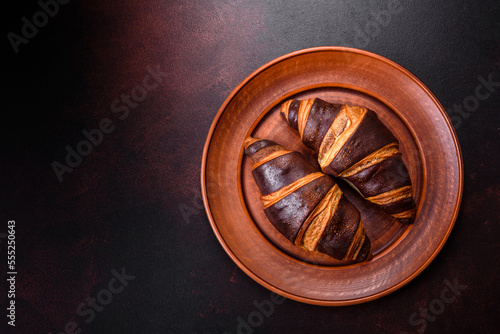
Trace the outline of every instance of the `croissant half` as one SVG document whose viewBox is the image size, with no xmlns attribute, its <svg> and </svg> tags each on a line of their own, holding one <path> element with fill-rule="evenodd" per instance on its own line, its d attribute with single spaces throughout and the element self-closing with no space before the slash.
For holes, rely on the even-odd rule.
<svg viewBox="0 0 500 334">
<path fill-rule="evenodd" d="M 371 243 L 364 230 L 359 211 L 347 200 L 338 186 L 331 177 L 320 172 L 299 153 L 287 150 L 273 141 L 249 137 L 245 142 L 245 152 L 252 162 L 252 173 L 255 181 L 261 193 L 261 200 L 264 207 L 264 211 L 269 220 L 279 232 L 294 244 L 309 250 L 324 253 L 338 260 L 360 262 L 371 258 Z"/>
<path fill-rule="evenodd" d="M 343 178 L 353 185 L 364 198 L 378 206 L 384 211 L 396 218 L 402 223 L 413 223 L 416 207 L 413 197 L 411 180 L 398 147 L 398 141 L 379 119 L 375 113 L 369 109 L 341 104 L 333 104 L 316 98 L 303 100 L 289 100 L 282 105 L 280 110 L 281 114 L 292 128 L 298 131 L 302 141 L 305 145 L 317 153 L 319 164 L 323 172 L 332 176 Z"/>
</svg>

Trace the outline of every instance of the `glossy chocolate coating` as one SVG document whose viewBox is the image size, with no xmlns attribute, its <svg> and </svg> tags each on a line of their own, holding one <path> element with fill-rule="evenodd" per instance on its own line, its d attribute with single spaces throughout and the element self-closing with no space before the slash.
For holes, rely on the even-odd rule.
<svg viewBox="0 0 500 334">
<path fill-rule="evenodd" d="M 277 229 L 281 233 L 289 240 L 294 243 L 297 235 L 304 222 L 325 195 L 335 183 L 329 176 L 325 175 L 305 185 L 268 208 L 264 210 L 266 215 L 271 222 Z"/>
<path fill-rule="evenodd" d="M 337 258 L 343 258 L 346 254 L 356 233 L 361 219 L 359 211 L 342 195 L 335 212 L 332 218 L 328 224 L 318 245 L 318 250 L 331 256 Z M 371 253 L 364 251 L 364 257 L 359 256 L 363 252 L 360 252 L 356 261 L 363 261 Z M 366 246 L 370 247 L 369 242 Z M 368 240 L 367 236 L 364 240 Z"/>
<path fill-rule="evenodd" d="M 341 104 L 332 104 L 317 98 L 315 99 L 310 111 L 308 121 L 304 129 L 303 142 L 306 146 L 315 151 L 318 152 L 320 148 L 320 145 L 330 126 L 341 110 L 342 106 Z"/>
<path fill-rule="evenodd" d="M 370 110 L 368 110 L 364 118 L 359 126 L 349 138 L 337 154 L 331 163 L 323 169 L 325 173 L 335 175 L 339 174 L 370 154 L 388 144 L 398 142 L 392 134 L 380 121 L 374 112 Z"/>
<path fill-rule="evenodd" d="M 390 190 L 399 188 L 405 186 L 411 186 L 411 181 L 407 170 L 404 166 L 401 154 L 397 154 L 378 163 L 368 167 L 353 175 L 345 178 L 360 190 L 361 194 L 365 197 L 369 197 L 381 194 Z"/>
<path fill-rule="evenodd" d="M 297 152 L 291 152 L 289 153 L 273 159 L 272 163 L 265 163 L 259 166 L 252 171 L 255 180 L 260 190 L 262 195 L 266 195 L 275 191 L 309 174 L 317 172 L 316 168 L 303 158 L 301 154 Z"/>
</svg>

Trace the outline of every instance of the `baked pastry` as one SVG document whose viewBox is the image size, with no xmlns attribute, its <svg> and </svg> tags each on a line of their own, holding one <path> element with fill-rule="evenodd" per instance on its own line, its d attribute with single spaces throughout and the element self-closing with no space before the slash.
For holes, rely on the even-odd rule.
<svg viewBox="0 0 500 334">
<path fill-rule="evenodd" d="M 255 181 L 261 193 L 261 200 L 267 217 L 277 230 L 291 242 L 310 251 L 318 251 L 326 254 L 338 260 L 360 262 L 371 258 L 371 243 L 364 230 L 359 211 L 345 197 L 333 178 L 319 171 L 299 153 L 287 150 L 273 141 L 249 137 L 245 141 L 245 152 L 252 162 L 252 173 Z"/>
<path fill-rule="evenodd" d="M 280 111 L 282 115 L 293 129 L 297 130 L 303 143 L 317 153 L 318 162 L 323 172 L 335 177 L 340 177 L 346 180 L 366 199 L 397 219 L 402 223 L 413 223 L 416 207 L 413 197 L 411 180 L 408 171 L 404 164 L 397 140 L 388 128 L 380 121 L 375 113 L 369 109 L 343 104 L 333 104 L 316 98 L 303 100 L 289 100 L 282 104 Z"/>
</svg>

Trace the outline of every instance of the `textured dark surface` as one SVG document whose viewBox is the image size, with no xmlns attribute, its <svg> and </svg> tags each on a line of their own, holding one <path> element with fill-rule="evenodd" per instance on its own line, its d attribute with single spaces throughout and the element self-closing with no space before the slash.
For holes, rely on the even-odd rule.
<svg viewBox="0 0 500 334">
<path fill-rule="evenodd" d="M 7 220 L 16 220 L 16 333 L 72 332 L 93 333 L 234 333 L 243 333 L 417 333 L 493 333 L 499 331 L 499 224 L 500 186 L 498 177 L 500 117 L 500 13 L 498 1 L 269 1 L 220 0 L 216 1 L 73 1 L 61 6 L 44 24 L 37 1 L 17 1 L 3 11 L 2 113 L 0 223 L 1 281 L 7 282 Z M 239 82 L 260 66 L 283 54 L 304 48 L 328 45 L 353 46 L 380 54 L 404 66 L 423 81 L 446 108 L 457 131 L 463 153 L 465 172 L 463 203 L 451 237 L 433 263 L 411 283 L 392 294 L 366 304 L 336 308 L 320 307 L 277 299 L 243 273 L 225 253 L 212 232 L 203 208 L 199 184 L 202 149 L 211 123 L 219 107 Z M 41 27 L 29 38 L 15 52 L 8 38 L 9 31 L 21 36 L 25 17 L 32 22 L 34 13 Z M 78 149 L 88 155 L 80 160 L 72 158 L 73 171 L 62 174 L 61 183 L 52 167 L 54 160 L 64 165 L 67 151 Z M 124 270 L 130 276 L 125 286 L 108 301 L 111 281 Z M 0 291 L 2 333 L 6 327 L 6 289 Z M 86 303 L 96 297 L 109 303 L 92 312 Z M 83 130 L 97 143 L 90 153 Z"/>
</svg>

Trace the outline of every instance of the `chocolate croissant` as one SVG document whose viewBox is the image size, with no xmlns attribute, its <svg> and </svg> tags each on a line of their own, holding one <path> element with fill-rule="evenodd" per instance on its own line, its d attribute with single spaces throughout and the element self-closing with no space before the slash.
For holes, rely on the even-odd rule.
<svg viewBox="0 0 500 334">
<path fill-rule="evenodd" d="M 289 100 L 282 104 L 280 110 L 281 114 L 292 128 L 298 131 L 302 141 L 305 145 L 317 153 L 319 165 L 324 173 L 347 180 L 363 197 L 397 219 L 402 223 L 413 223 L 416 207 L 413 197 L 411 180 L 398 147 L 398 141 L 385 125 L 380 121 L 375 113 L 369 109 L 343 104 L 333 104 L 316 98 L 303 100 Z"/>
<path fill-rule="evenodd" d="M 249 137 L 245 142 L 245 152 L 252 162 L 252 173 L 255 181 L 261 193 L 261 199 L 266 216 L 276 229 L 292 243 L 311 251 L 318 251 L 326 254 L 338 260 L 360 262 L 371 258 L 371 243 L 364 230 L 359 211 L 345 197 L 337 184 L 331 177 L 320 172 L 299 153 L 287 150 L 273 141 Z"/>
</svg>

